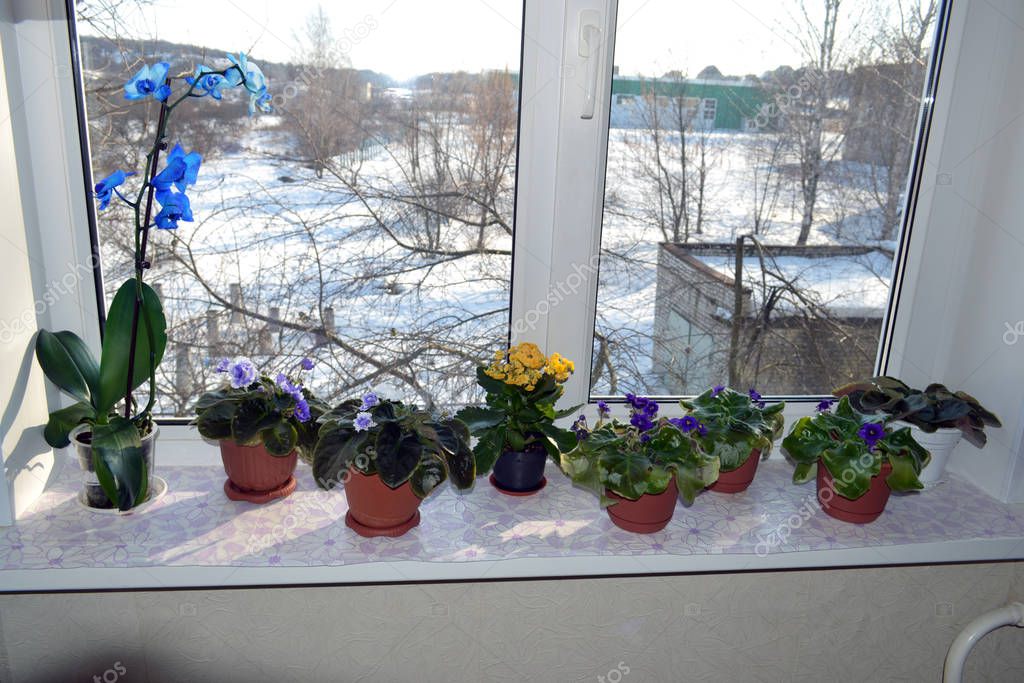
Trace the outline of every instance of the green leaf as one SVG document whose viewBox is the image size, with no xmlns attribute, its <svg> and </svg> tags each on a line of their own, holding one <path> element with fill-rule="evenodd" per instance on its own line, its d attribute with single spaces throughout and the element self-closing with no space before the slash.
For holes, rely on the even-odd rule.
<svg viewBox="0 0 1024 683">
<path fill-rule="evenodd" d="M 350 428 L 344 427 L 336 423 L 328 423 L 323 426 L 313 454 L 313 475 L 319 487 L 329 490 L 342 481 L 344 475 L 367 440 L 368 432 L 357 432 Z"/>
<path fill-rule="evenodd" d="M 419 463 L 423 455 L 423 449 L 417 435 L 413 433 L 405 433 L 397 423 L 385 423 L 381 428 L 376 441 L 376 465 L 381 481 L 391 488 L 396 488 L 409 479 Z"/>
<path fill-rule="evenodd" d="M 238 405 L 231 424 L 231 432 L 233 440 L 240 445 L 255 445 L 259 440 L 259 433 L 272 426 L 276 421 L 280 420 L 279 414 L 270 411 L 267 405 L 262 402 L 244 401 Z"/>
<path fill-rule="evenodd" d="M 211 404 L 202 409 L 195 422 L 197 429 L 204 438 L 217 441 L 232 439 L 232 424 L 239 404 L 231 400 L 222 400 L 218 403 Z"/>
<path fill-rule="evenodd" d="M 606 486 L 614 492 L 623 497 L 634 501 L 650 490 L 650 483 L 648 479 L 648 474 L 652 467 L 651 461 L 646 454 L 624 450 L 617 450 L 605 454 L 601 459 L 601 466 L 606 470 L 605 481 Z"/>
<path fill-rule="evenodd" d="M 44 438 L 51 447 L 60 448 L 68 446 L 70 442 L 69 432 L 82 422 L 95 420 L 96 416 L 91 404 L 83 401 L 70 406 L 50 413 L 48 422 L 44 430 Z"/>
<path fill-rule="evenodd" d="M 479 432 L 501 424 L 506 419 L 504 412 L 497 409 L 473 406 L 469 406 L 462 409 L 456 414 L 456 418 L 465 423 L 473 435 L 479 436 Z"/>
<path fill-rule="evenodd" d="M 865 494 L 870 487 L 872 477 L 880 473 L 881 467 L 881 457 L 874 453 L 868 453 L 863 449 L 852 443 L 843 443 L 839 447 L 826 450 L 822 453 L 822 461 L 827 468 L 833 479 L 835 490 L 838 494 L 850 500 L 856 500 Z"/>
<path fill-rule="evenodd" d="M 122 284 L 112 302 L 108 313 L 99 368 L 99 397 L 94 402 L 98 414 L 107 414 L 126 392 L 128 383 L 128 357 L 131 346 L 132 328 L 137 282 L 133 279 Z M 131 384 L 133 390 L 147 381 L 162 359 L 166 344 L 166 322 L 158 296 L 149 286 L 142 283 L 143 300 L 137 328 L 134 370 Z M 145 323 L 146 318 L 150 323 L 154 343 L 151 349 Z"/>
<path fill-rule="evenodd" d="M 727 472 L 735 470 L 742 466 L 752 455 L 753 446 L 751 442 L 757 440 L 756 437 L 747 436 L 738 434 L 732 434 L 726 438 L 713 443 L 711 454 L 719 459 L 721 471 Z"/>
<path fill-rule="evenodd" d="M 568 452 L 575 448 L 578 442 L 578 438 L 575 433 L 569 430 L 563 429 L 551 423 L 539 424 L 540 431 L 552 440 L 560 453 Z"/>
<path fill-rule="evenodd" d="M 477 472 L 474 454 L 466 441 L 461 441 L 459 449 L 456 453 L 446 455 L 445 460 L 452 483 L 457 489 L 464 490 L 469 489 L 473 485 Z"/>
<path fill-rule="evenodd" d="M 892 491 L 900 492 L 923 489 L 924 485 L 919 481 L 918 474 L 915 470 L 915 464 L 912 458 L 908 456 L 898 456 L 890 455 L 889 460 L 893 469 L 886 481 Z"/>
<path fill-rule="evenodd" d="M 424 499 L 438 486 L 444 482 L 447 476 L 445 468 L 436 457 L 429 455 L 424 457 L 409 479 L 413 493 L 420 499 Z"/>
<path fill-rule="evenodd" d="M 290 455 L 295 450 L 298 440 L 298 434 L 296 429 L 288 422 L 283 420 L 279 420 L 271 427 L 262 431 L 261 437 L 267 452 L 274 456 L 283 457 Z"/>
<path fill-rule="evenodd" d="M 792 479 L 794 484 L 802 484 L 807 482 L 816 477 L 816 463 L 797 463 Z"/>
<path fill-rule="evenodd" d="M 110 500 L 121 510 L 128 510 L 142 502 L 147 494 L 148 475 L 144 460 L 141 440 L 137 429 L 133 423 L 123 417 L 115 416 L 107 425 L 93 425 L 92 436 L 93 465 L 102 488 Z"/>
<path fill-rule="evenodd" d="M 473 449 L 473 453 L 475 461 L 475 468 L 478 475 L 484 475 L 490 473 L 497 459 L 501 454 L 504 444 L 503 430 L 499 428 L 493 428 L 480 434 L 477 443 Z"/>
<path fill-rule="evenodd" d="M 37 360 L 44 373 L 51 382 L 63 391 L 82 402 L 90 402 L 89 387 L 72 353 L 59 336 L 46 330 L 40 330 L 35 343 L 35 352 Z"/>
</svg>

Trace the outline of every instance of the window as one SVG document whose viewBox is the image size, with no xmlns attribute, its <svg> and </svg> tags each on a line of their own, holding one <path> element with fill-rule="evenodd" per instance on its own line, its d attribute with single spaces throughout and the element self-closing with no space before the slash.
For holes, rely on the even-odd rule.
<svg viewBox="0 0 1024 683">
<path fill-rule="evenodd" d="M 766 395 L 823 394 L 854 378 L 873 374 L 883 322 L 887 318 L 893 263 L 903 219 L 907 175 L 915 149 L 921 93 L 931 49 L 936 3 L 924 3 L 912 13 L 896 3 L 811 3 L 804 12 L 790 12 L 793 3 L 780 2 L 758 7 L 757 17 L 739 7 L 658 0 L 620 0 L 614 57 L 620 79 L 640 80 L 658 98 L 639 125 L 621 126 L 613 117 L 609 137 L 590 385 L 590 399 L 633 391 L 664 396 L 696 393 L 715 383 L 757 388 Z M 835 42 L 819 50 L 819 35 L 835 35 Z M 871 30 L 861 20 L 871 15 Z"/>
<path fill-rule="evenodd" d="M 584 61 L 559 64 L 557 77 L 542 49 L 524 71 L 537 80 L 522 118 L 552 166 L 529 159 L 532 179 L 518 175 L 521 40 L 551 40 L 555 32 L 539 22 L 522 28 L 522 3 L 465 4 L 502 40 L 482 40 L 482 32 L 420 9 L 414 20 L 376 7 L 319 10 L 311 1 L 285 16 L 269 1 L 250 6 L 224 30 L 182 34 L 159 3 L 103 16 L 78 5 L 92 162 L 97 176 L 137 161 L 121 156 L 152 122 L 153 108 L 123 106 L 116 87 L 140 60 L 162 58 L 188 63 L 214 59 L 234 43 L 253 45 L 272 82 L 287 83 L 313 68 L 329 84 L 297 88 L 274 115 L 249 122 L 228 106 L 192 108 L 174 131 L 206 155 L 195 207 L 200 220 L 155 240 L 153 277 L 171 314 L 171 346 L 161 369 L 159 408 L 164 416 L 187 416 L 195 396 L 212 383 L 211 365 L 220 356 L 245 354 L 280 367 L 312 353 L 320 362 L 320 390 L 330 401 L 368 386 L 435 407 L 453 407 L 478 399 L 472 367 L 511 334 L 571 352 L 579 364 L 571 394 L 577 401 L 634 391 L 665 396 L 691 393 L 717 382 L 754 386 L 767 395 L 819 394 L 874 367 L 903 217 L 905 178 L 913 154 L 920 92 L 928 60 L 935 12 L 904 16 L 887 5 L 871 5 L 879 20 L 877 35 L 855 35 L 849 14 L 868 7 L 847 3 L 840 14 L 790 16 L 781 5 L 756 21 L 736 8 L 699 7 L 702 21 L 677 21 L 688 8 L 665 0 L 619 2 L 614 51 L 598 74 L 611 93 L 607 155 L 593 133 L 545 137 L 558 127 L 558 97 L 575 99 L 583 88 L 551 89 L 551 83 L 588 74 Z M 534 305 L 575 277 L 568 264 L 591 264 L 597 276 L 596 304 L 567 296 L 556 317 Z M 122 279 L 124 220 L 114 209 L 98 220 L 108 290 Z M 802 54 L 785 35 L 813 35 L 824 23 L 836 31 L 835 55 Z M 532 213 L 548 197 L 557 215 L 549 234 L 535 232 L 541 213 L 513 226 L 517 187 Z M 592 190 L 602 208 L 591 235 L 587 210 Z M 573 178 L 556 198 L 547 171 Z M 289 26 L 296 42 L 263 33 L 265 26 Z M 423 42 L 398 53 L 386 47 L 405 39 Z M 211 12 L 234 12 L 235 4 L 206 3 Z M 605 183 L 589 176 L 607 163 Z M 237 137 L 217 132 L 243 123 Z M 516 326 L 527 313 L 543 321 Z M 432 30 L 404 33 L 413 24 Z M 550 258 L 537 246 L 551 242 Z"/>
<path fill-rule="evenodd" d="M 198 185 L 190 192 L 196 222 L 152 235 L 150 280 L 159 289 L 169 320 L 169 344 L 158 378 L 158 416 L 188 416 L 196 397 L 215 382 L 212 366 L 223 356 L 247 355 L 271 372 L 293 366 L 305 355 L 318 360 L 314 389 L 331 402 L 372 384 L 392 395 L 441 409 L 477 399 L 474 365 L 507 340 L 515 184 L 522 2 L 461 2 L 453 12 L 436 13 L 428 6 L 373 3 L 233 2 L 194 0 L 169 4 L 79 2 L 77 8 L 92 166 L 98 179 L 119 168 L 139 169 L 142 141 L 152 136 L 158 106 L 124 101 L 120 86 L 145 63 L 168 61 L 176 68 L 223 63 L 224 53 L 245 49 L 268 75 L 275 113 L 247 119 L 244 103 L 203 101 L 175 110 L 170 140 L 204 155 Z M 129 272 L 130 217 L 127 208 L 113 205 L 97 219 L 108 301 Z"/>
</svg>

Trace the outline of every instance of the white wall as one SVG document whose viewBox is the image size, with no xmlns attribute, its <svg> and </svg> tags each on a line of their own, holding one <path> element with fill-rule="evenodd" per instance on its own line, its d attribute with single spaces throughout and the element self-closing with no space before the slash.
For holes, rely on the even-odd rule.
<svg viewBox="0 0 1024 683">
<path fill-rule="evenodd" d="M 110 670 L 107 681 L 287 681 L 460 683 L 608 681 L 624 683 L 890 681 L 939 681 L 947 646 L 968 621 L 986 611 L 1024 597 L 1024 563 L 606 579 L 353 587 L 0 596 L 0 681 L 15 683 L 88 682 Z M 966 682 L 1024 681 L 1024 629 L 1005 628 L 982 640 L 968 661 Z"/>
<path fill-rule="evenodd" d="M 40 427 L 47 419 L 46 397 L 42 374 L 35 362 L 33 352 L 38 312 L 33 291 L 33 269 L 37 279 L 42 279 L 42 264 L 29 256 L 31 249 L 20 192 L 18 160 L 15 151 L 15 128 L 24 100 L 17 85 L 19 78 L 16 72 L 17 56 L 12 50 L 16 43 L 10 36 L 14 29 L 8 4 L 0 4 L 0 39 L 4 48 L 0 54 L 0 195 L 3 218 L 0 222 L 0 271 L 3 285 L 0 294 L 0 438 L 0 453 L 8 486 L 0 487 L 0 525 L 9 524 L 43 489 L 54 460 L 53 452 L 42 438 Z"/>
<path fill-rule="evenodd" d="M 949 466 L 994 496 L 1007 501 L 1024 502 L 1024 468 L 1022 464 L 1021 433 L 1024 428 L 1024 335 L 1017 344 L 1006 344 L 1004 334 L 1024 318 L 1021 275 L 1024 256 L 1024 92 L 1018 85 L 1024 62 L 1024 5 L 1016 0 L 956 0 L 952 23 L 963 23 L 962 41 L 950 42 L 939 85 L 939 98 L 942 103 L 932 133 L 931 151 L 941 142 L 942 154 L 929 152 L 922 185 L 918 224 L 911 242 L 911 281 L 903 297 L 920 302 L 915 307 L 901 306 L 896 336 L 905 335 L 895 351 L 889 370 L 915 386 L 938 380 L 974 395 L 1002 418 L 1005 428 L 989 430 L 989 445 L 981 452 L 961 442 Z M 940 293 L 929 299 L 922 293 Z"/>
</svg>

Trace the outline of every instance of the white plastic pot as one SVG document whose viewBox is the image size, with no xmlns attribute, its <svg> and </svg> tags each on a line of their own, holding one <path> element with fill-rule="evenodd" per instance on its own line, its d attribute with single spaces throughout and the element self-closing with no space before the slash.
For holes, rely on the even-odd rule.
<svg viewBox="0 0 1024 683">
<path fill-rule="evenodd" d="M 926 432 L 914 425 L 900 421 L 896 421 L 895 426 L 900 427 L 905 426 L 910 427 L 913 438 L 931 454 L 931 461 L 919 475 L 919 479 L 927 488 L 943 481 L 947 462 L 950 456 L 962 437 L 961 430 L 954 428 L 941 428 L 931 433 Z"/>
</svg>

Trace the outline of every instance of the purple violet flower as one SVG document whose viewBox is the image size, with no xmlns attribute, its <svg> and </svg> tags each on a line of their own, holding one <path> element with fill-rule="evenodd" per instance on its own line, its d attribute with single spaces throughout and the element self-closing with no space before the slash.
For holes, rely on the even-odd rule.
<svg viewBox="0 0 1024 683">
<path fill-rule="evenodd" d="M 250 359 L 243 357 L 238 357 L 232 361 L 228 369 L 231 387 L 237 389 L 245 388 L 252 384 L 256 379 L 257 375 L 257 370 Z"/>
<path fill-rule="evenodd" d="M 885 436 L 884 425 L 880 423 L 864 423 L 858 432 L 858 436 L 867 444 L 869 451 L 874 449 L 875 445 Z"/>
<path fill-rule="evenodd" d="M 379 404 L 379 397 L 372 391 L 366 393 L 362 398 L 362 403 L 360 407 L 360 411 L 366 411 Z"/>
<path fill-rule="evenodd" d="M 713 387 L 711 396 L 716 397 L 725 389 L 724 385 L 717 385 Z"/>
<path fill-rule="evenodd" d="M 609 417 L 611 412 L 608 404 L 604 401 L 598 401 L 597 404 L 598 416 L 603 419 Z"/>
<path fill-rule="evenodd" d="M 225 373 L 229 370 L 231 363 L 230 359 L 224 358 L 219 361 L 215 367 L 215 371 L 218 373 Z"/>
<path fill-rule="evenodd" d="M 314 365 L 314 361 L 307 357 L 302 359 L 300 365 L 303 370 L 309 371 L 313 369 Z"/>
<path fill-rule="evenodd" d="M 819 412 L 826 412 L 830 410 L 834 402 L 834 399 L 825 399 L 816 404 L 816 410 Z"/>
<path fill-rule="evenodd" d="M 310 410 L 308 403 L 305 399 L 300 399 L 296 401 L 296 405 L 293 414 L 298 421 L 304 423 L 310 420 L 311 417 Z"/>
<path fill-rule="evenodd" d="M 356 432 L 365 431 L 377 425 L 373 420 L 371 414 L 368 412 L 362 411 L 364 412 L 359 412 L 354 420 L 354 426 Z"/>
<path fill-rule="evenodd" d="M 753 388 L 752 388 L 747 392 L 751 400 L 758 408 L 763 409 L 766 404 L 762 399 L 762 395 Z"/>
</svg>

